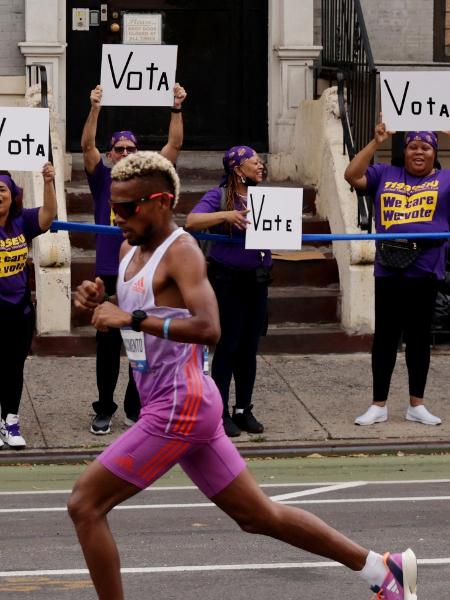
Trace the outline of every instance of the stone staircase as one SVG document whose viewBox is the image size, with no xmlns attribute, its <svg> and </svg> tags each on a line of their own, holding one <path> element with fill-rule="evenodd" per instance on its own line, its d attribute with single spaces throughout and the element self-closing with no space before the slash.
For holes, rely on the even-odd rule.
<svg viewBox="0 0 450 600">
<path fill-rule="evenodd" d="M 304 246 L 301 253 L 296 253 L 295 260 L 286 260 L 286 254 L 274 259 L 273 283 L 269 290 L 269 326 L 267 334 L 261 341 L 260 351 L 267 354 L 290 353 L 300 354 L 321 353 L 339 353 L 368 351 L 371 341 L 371 335 L 359 335 L 349 336 L 340 326 L 340 298 L 338 269 L 329 244 L 319 242 Z M 72 304 L 72 329 L 70 333 L 41 336 L 36 336 L 33 345 L 33 353 L 40 355 L 82 356 L 95 354 L 95 330 L 90 326 L 88 314 L 75 309 Z M 221 171 L 214 170 L 202 163 L 201 167 L 189 168 L 189 158 L 179 161 L 178 170 L 182 185 L 182 191 L 175 215 L 176 222 L 182 226 L 188 213 L 204 192 L 217 184 L 221 176 Z M 68 221 L 93 222 L 92 201 L 82 167 L 81 156 L 74 156 L 74 167 L 71 180 L 66 187 Z M 72 292 L 81 281 L 93 278 L 95 259 L 95 239 L 93 234 L 71 232 L 72 260 L 71 278 L 72 282 Z M 315 189 L 304 188 L 303 233 L 329 233 L 328 223 L 315 214 Z M 274 183 L 268 185 L 293 186 L 292 182 Z M 221 164 L 218 154 L 213 164 Z"/>
</svg>

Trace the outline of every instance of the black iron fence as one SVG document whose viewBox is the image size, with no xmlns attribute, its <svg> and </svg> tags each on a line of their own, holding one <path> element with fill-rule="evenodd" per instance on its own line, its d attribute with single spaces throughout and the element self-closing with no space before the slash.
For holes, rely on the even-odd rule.
<svg viewBox="0 0 450 600">
<path fill-rule="evenodd" d="M 340 112 L 344 134 L 344 145 L 350 159 L 372 139 L 376 122 L 377 72 L 374 62 L 365 24 L 360 0 L 322 0 L 322 50 L 321 67 L 322 75 L 327 74 L 329 78 L 337 81 Z M 370 198 L 358 194 L 358 224 L 362 229 L 371 230 L 372 222 L 372 204 Z"/>
</svg>

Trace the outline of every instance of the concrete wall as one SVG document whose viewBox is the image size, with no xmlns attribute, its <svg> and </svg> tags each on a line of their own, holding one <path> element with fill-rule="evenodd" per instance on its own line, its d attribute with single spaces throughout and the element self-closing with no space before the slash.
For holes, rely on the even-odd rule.
<svg viewBox="0 0 450 600">
<path fill-rule="evenodd" d="M 8 76 L 23 75 L 25 62 L 17 44 L 25 39 L 25 0 L 0 0 L 0 76 Z"/>
</svg>

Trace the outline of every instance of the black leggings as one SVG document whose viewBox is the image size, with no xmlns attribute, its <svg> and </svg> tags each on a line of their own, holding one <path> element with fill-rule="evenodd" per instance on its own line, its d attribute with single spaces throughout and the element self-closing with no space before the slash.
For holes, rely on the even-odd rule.
<svg viewBox="0 0 450 600">
<path fill-rule="evenodd" d="M 117 405 L 114 401 L 114 392 L 118 380 L 120 369 L 120 359 L 122 344 L 122 337 L 119 329 L 110 329 L 105 332 L 97 331 L 96 336 L 97 347 L 96 354 L 96 366 L 97 386 L 100 399 L 92 404 L 94 411 L 98 414 L 112 416 L 117 409 Z M 129 377 L 124 400 L 124 409 L 125 413 L 128 417 L 137 418 L 141 409 L 139 394 L 133 377 L 131 368 L 129 366 Z M 105 285 L 106 294 L 113 295 L 116 293 L 117 276 L 99 275 Z"/>
<path fill-rule="evenodd" d="M 405 356 L 408 373 L 409 395 L 423 399 L 430 361 L 430 335 L 433 312 L 439 283 L 434 277 L 418 278 L 410 278 L 399 275 L 390 277 L 375 277 L 375 329 L 372 350 L 373 401 L 387 401 L 392 373 L 395 366 L 398 346 L 402 337 L 405 344 Z"/>
<path fill-rule="evenodd" d="M 232 377 L 234 377 L 236 398 L 236 407 L 244 409 L 250 406 L 256 374 L 258 344 L 267 322 L 267 284 L 256 282 L 254 271 L 244 272 L 234 272 L 225 268 L 221 268 L 216 265 L 208 270 L 209 277 L 217 298 L 219 308 L 221 331 L 221 336 L 215 350 L 212 365 L 211 374 L 220 392 L 224 406 L 224 412 L 228 411 L 229 397 L 229 390 Z"/>
<path fill-rule="evenodd" d="M 22 393 L 24 364 L 30 349 L 35 325 L 35 312 L 31 302 L 28 307 L 22 306 L 16 309 L 7 309 L 0 306 L 0 327 L 2 343 L 0 345 L 0 366 L 2 374 L 2 387 L 0 395 L 1 418 L 6 419 L 7 414 L 18 414 Z"/>
</svg>

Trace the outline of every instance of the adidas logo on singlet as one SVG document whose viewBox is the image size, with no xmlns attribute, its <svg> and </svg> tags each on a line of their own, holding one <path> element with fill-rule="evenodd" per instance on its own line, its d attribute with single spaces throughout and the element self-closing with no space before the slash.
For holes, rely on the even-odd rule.
<svg viewBox="0 0 450 600">
<path fill-rule="evenodd" d="M 398 586 L 395 580 L 392 580 L 389 584 L 386 589 L 393 593 L 394 593 L 399 595 L 400 593 Z"/>
<path fill-rule="evenodd" d="M 145 278 L 141 277 L 133 284 L 132 289 L 133 291 L 138 293 L 143 294 L 145 293 L 144 280 L 144 279 Z"/>
</svg>

